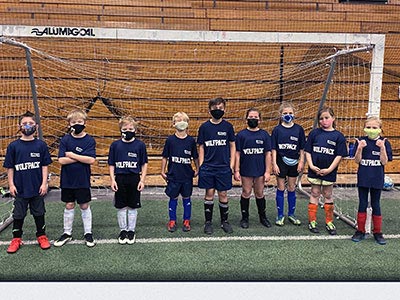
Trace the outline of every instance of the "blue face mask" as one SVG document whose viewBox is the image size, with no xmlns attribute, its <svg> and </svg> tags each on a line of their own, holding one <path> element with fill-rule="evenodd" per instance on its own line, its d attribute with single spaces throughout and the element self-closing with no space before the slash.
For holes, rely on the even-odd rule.
<svg viewBox="0 0 400 300">
<path fill-rule="evenodd" d="M 36 131 L 36 125 L 33 125 L 33 126 L 26 124 L 28 125 L 22 125 L 21 127 L 21 131 L 24 135 L 29 136 L 35 133 Z"/>
<path fill-rule="evenodd" d="M 294 119 L 294 115 L 292 114 L 287 114 L 282 116 L 282 120 L 286 123 L 291 123 Z"/>
</svg>

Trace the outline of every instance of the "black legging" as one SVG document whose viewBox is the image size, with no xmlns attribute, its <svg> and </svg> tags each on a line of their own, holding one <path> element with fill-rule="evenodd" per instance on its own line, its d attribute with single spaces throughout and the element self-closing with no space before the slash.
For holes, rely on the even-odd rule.
<svg viewBox="0 0 400 300">
<path fill-rule="evenodd" d="M 358 212 L 366 212 L 368 205 L 368 194 L 370 194 L 371 200 L 371 206 L 373 211 L 373 215 L 380 216 L 381 214 L 380 203 L 381 193 L 381 189 L 368 188 L 364 187 L 358 187 L 359 203 Z"/>
</svg>

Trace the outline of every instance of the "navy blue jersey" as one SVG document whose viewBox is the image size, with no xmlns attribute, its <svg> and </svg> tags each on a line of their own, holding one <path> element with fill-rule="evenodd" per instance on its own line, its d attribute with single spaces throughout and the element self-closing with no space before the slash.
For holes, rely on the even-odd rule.
<svg viewBox="0 0 400 300">
<path fill-rule="evenodd" d="M 382 189 L 384 184 L 384 165 L 381 164 L 380 157 L 380 148 L 376 144 L 376 140 L 372 140 L 365 136 L 358 139 L 360 140 L 366 140 L 367 146 L 362 149 L 361 161 L 360 161 L 357 174 L 357 186 L 362 187 L 378 189 Z M 392 161 L 393 158 L 392 153 L 392 149 L 389 141 L 385 140 L 385 145 L 388 161 Z M 358 147 L 358 143 L 357 141 L 355 147 Z M 383 140 L 383 137 L 378 138 Z"/>
<path fill-rule="evenodd" d="M 349 155 L 348 154 L 346 144 L 346 140 L 343 134 L 336 130 L 330 131 L 326 131 L 320 128 L 316 128 L 310 132 L 305 147 L 305 152 L 306 152 L 311 154 L 313 165 L 321 169 L 325 169 L 329 167 L 337 156 L 345 157 Z M 337 168 L 330 173 L 325 176 L 319 176 L 308 167 L 308 177 L 321 179 L 332 182 L 336 182 L 337 172 Z"/>
<path fill-rule="evenodd" d="M 134 173 L 139 174 L 142 170 L 142 166 L 146 163 L 148 163 L 148 158 L 147 154 L 146 145 L 141 141 L 135 138 L 132 142 L 125 142 L 120 139 L 113 142 L 110 146 L 108 160 L 109 165 L 115 166 L 114 174 L 130 174 Z"/>
<path fill-rule="evenodd" d="M 280 124 L 273 129 L 271 137 L 272 143 L 272 149 L 277 151 L 277 155 L 294 159 L 299 159 L 300 155 L 300 150 L 304 149 L 306 141 L 304 130 L 300 125 L 296 124 L 289 128 L 285 127 L 281 124 Z"/>
<path fill-rule="evenodd" d="M 258 177 L 263 176 L 266 170 L 266 162 L 265 158 L 268 151 L 271 151 L 271 137 L 266 131 L 261 129 L 256 131 L 251 131 L 247 129 L 244 129 L 237 134 L 236 139 L 236 151 L 240 153 L 240 175 L 246 177 Z"/>
<path fill-rule="evenodd" d="M 170 180 L 180 182 L 192 181 L 194 176 L 194 172 L 191 165 L 192 159 L 198 159 L 198 153 L 196 143 L 193 137 L 187 136 L 182 139 L 178 137 L 175 134 L 168 137 L 163 148 L 162 157 L 168 159 L 168 166 L 167 179 Z"/>
<path fill-rule="evenodd" d="M 68 188 L 72 189 L 83 188 L 90 188 L 91 167 L 90 164 L 86 164 L 81 162 L 77 162 L 61 166 L 61 175 L 60 184 L 61 188 Z M 58 158 L 65 157 L 65 152 L 72 152 L 79 155 L 87 156 L 95 158 L 96 156 L 95 150 L 96 144 L 94 139 L 91 135 L 87 134 L 84 137 L 80 138 L 73 137 L 71 134 L 67 134 L 61 139 L 60 144 Z"/>
<path fill-rule="evenodd" d="M 204 159 L 203 164 L 206 166 L 218 168 L 223 167 L 230 167 L 230 142 L 235 142 L 235 137 L 234 130 L 232 124 L 225 120 L 223 120 L 218 124 L 214 124 L 209 120 L 202 124 L 199 129 L 197 143 L 204 146 Z"/>
<path fill-rule="evenodd" d="M 47 166 L 52 162 L 46 143 L 36 138 L 34 140 L 26 141 L 19 139 L 10 143 L 8 147 L 3 165 L 4 168 L 10 169 L 14 169 L 14 176 L 13 180 L 17 189 L 18 197 L 25 198 L 31 198 L 39 195 L 39 189 L 42 183 L 43 178 L 42 173 L 42 167 Z"/>
</svg>

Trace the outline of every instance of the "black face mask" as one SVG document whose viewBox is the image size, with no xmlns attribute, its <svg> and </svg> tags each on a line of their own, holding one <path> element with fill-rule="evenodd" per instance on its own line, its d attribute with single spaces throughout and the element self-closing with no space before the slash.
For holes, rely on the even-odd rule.
<svg viewBox="0 0 400 300">
<path fill-rule="evenodd" d="M 259 120 L 257 119 L 247 119 L 247 123 L 250 128 L 256 128 L 258 126 Z"/>
<path fill-rule="evenodd" d="M 124 131 L 126 132 L 121 132 L 121 134 L 122 138 L 128 141 L 135 137 L 136 136 L 136 132 L 128 131 Z"/>
<path fill-rule="evenodd" d="M 22 125 L 20 131 L 21 129 L 21 131 L 24 135 L 29 136 L 35 133 L 36 131 L 36 125 L 31 126 L 29 125 Z"/>
<path fill-rule="evenodd" d="M 217 120 L 222 118 L 224 114 L 224 111 L 220 109 L 213 109 L 215 110 L 211 110 L 210 113 L 214 119 L 218 119 Z"/>
<path fill-rule="evenodd" d="M 85 125 L 80 124 L 76 124 L 72 126 L 71 127 L 71 132 L 75 134 L 79 134 L 85 129 Z"/>
</svg>

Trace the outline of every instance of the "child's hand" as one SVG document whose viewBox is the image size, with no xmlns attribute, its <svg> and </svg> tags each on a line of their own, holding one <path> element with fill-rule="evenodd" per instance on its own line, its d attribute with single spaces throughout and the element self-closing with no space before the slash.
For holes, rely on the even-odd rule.
<svg viewBox="0 0 400 300">
<path fill-rule="evenodd" d="M 164 180 L 167 181 L 167 177 L 166 173 L 162 172 L 161 171 L 161 175 Z"/>
<path fill-rule="evenodd" d="M 140 181 L 138 185 L 137 190 L 141 192 L 144 188 L 145 186 L 144 182 Z"/>
<path fill-rule="evenodd" d="M 44 196 L 47 192 L 48 188 L 48 184 L 46 183 L 47 184 L 42 184 L 39 189 L 39 192 L 40 196 Z"/>
<path fill-rule="evenodd" d="M 18 192 L 17 191 L 16 186 L 14 185 L 9 187 L 9 191 L 11 195 L 11 196 L 16 197 Z"/>
<path fill-rule="evenodd" d="M 366 140 L 364 140 L 364 139 L 360 141 L 357 139 L 356 140 L 358 143 L 358 148 L 361 149 L 362 149 L 367 146 Z"/>
<path fill-rule="evenodd" d="M 376 142 L 376 146 L 377 146 L 382 149 L 386 148 L 385 147 L 385 144 L 386 138 L 382 139 L 384 140 L 378 139 Z"/>
<path fill-rule="evenodd" d="M 270 173 L 269 172 L 265 172 L 264 176 L 264 180 L 266 183 L 270 181 Z"/>
<path fill-rule="evenodd" d="M 196 169 L 194 173 L 194 177 L 197 177 L 199 172 L 197 169 Z"/>
<path fill-rule="evenodd" d="M 241 181 L 241 177 L 239 171 L 235 171 L 234 174 L 234 180 L 237 181 Z"/>
<path fill-rule="evenodd" d="M 273 172 L 275 175 L 279 175 L 280 174 L 280 170 L 278 165 L 276 164 L 274 164 L 273 167 Z"/>
<path fill-rule="evenodd" d="M 111 188 L 114 192 L 118 191 L 118 186 L 115 180 L 111 182 Z"/>
</svg>

